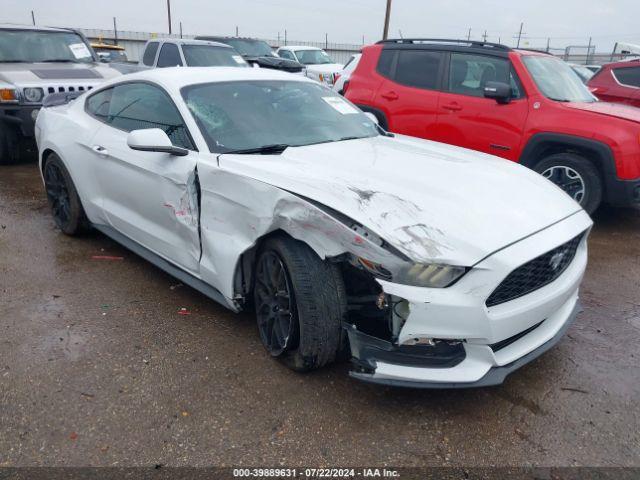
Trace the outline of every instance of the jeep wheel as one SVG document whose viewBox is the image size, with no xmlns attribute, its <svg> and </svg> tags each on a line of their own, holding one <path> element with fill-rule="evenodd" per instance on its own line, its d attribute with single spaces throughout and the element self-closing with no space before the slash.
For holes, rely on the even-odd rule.
<svg viewBox="0 0 640 480">
<path fill-rule="evenodd" d="M 589 160 L 576 154 L 566 153 L 560 153 L 545 158 L 535 166 L 534 170 L 557 185 L 576 201 L 590 214 L 596 210 L 602 201 L 602 182 L 597 170 Z"/>
<path fill-rule="evenodd" d="M 341 273 L 336 265 L 323 261 L 304 243 L 283 236 L 270 239 L 261 251 L 256 262 L 254 288 L 254 299 L 257 322 L 261 340 L 268 352 L 296 371 L 308 371 L 319 368 L 335 360 L 342 344 L 342 321 L 346 311 L 346 293 Z"/>
<path fill-rule="evenodd" d="M 88 228 L 88 222 L 73 182 L 65 166 L 57 155 L 52 154 L 47 158 L 44 170 L 44 178 L 45 186 L 48 202 L 51 208 L 53 217 L 56 224 L 65 234 L 73 236 L 83 232 Z"/>
</svg>

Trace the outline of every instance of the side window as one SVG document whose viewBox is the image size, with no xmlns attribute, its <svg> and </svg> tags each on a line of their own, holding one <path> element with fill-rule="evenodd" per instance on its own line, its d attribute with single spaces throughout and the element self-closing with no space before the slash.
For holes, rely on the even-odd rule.
<svg viewBox="0 0 640 480">
<path fill-rule="evenodd" d="M 383 49 L 380 55 L 376 69 L 383 77 L 391 78 L 393 59 L 394 61 L 396 51 L 392 50 Z"/>
<path fill-rule="evenodd" d="M 143 58 L 143 64 L 147 66 L 154 66 L 155 57 L 159 46 L 158 42 L 150 42 L 147 46 L 144 53 Z"/>
<path fill-rule="evenodd" d="M 484 88 L 488 82 L 499 82 L 506 83 L 511 85 L 514 99 L 521 97 L 521 89 L 518 81 L 511 69 L 510 62 L 506 59 L 480 55 L 452 53 L 449 70 L 448 91 L 453 93 L 478 97 L 484 97 Z"/>
<path fill-rule="evenodd" d="M 619 83 L 628 86 L 640 88 L 640 67 L 630 67 L 626 68 L 617 68 L 612 70 L 614 74 Z"/>
<path fill-rule="evenodd" d="M 398 55 L 395 77 L 396 82 L 409 86 L 424 89 L 436 89 L 438 86 L 438 80 L 440 68 L 444 57 L 442 53 L 438 52 L 415 50 L 399 50 Z"/>
<path fill-rule="evenodd" d="M 175 44 L 169 43 L 164 43 L 160 51 L 157 63 L 157 67 L 161 68 L 165 67 L 169 67 L 182 66 L 182 61 L 180 57 L 179 49 Z"/>
<path fill-rule="evenodd" d="M 194 146 L 191 140 L 187 129 L 180 114 L 172 101 L 164 91 L 152 85 L 141 83 L 129 83 L 114 87 L 109 110 L 109 122 L 111 126 L 128 132 L 138 129 L 160 128 L 170 137 L 172 145 L 194 150 Z"/>
<path fill-rule="evenodd" d="M 109 112 L 111 99 L 113 91 L 113 87 L 96 93 L 92 95 L 87 99 L 85 107 L 88 113 L 104 123 L 109 123 Z"/>
<path fill-rule="evenodd" d="M 279 56 L 283 58 L 291 60 L 295 60 L 295 59 L 292 53 L 287 50 L 282 50 L 279 52 Z"/>
</svg>

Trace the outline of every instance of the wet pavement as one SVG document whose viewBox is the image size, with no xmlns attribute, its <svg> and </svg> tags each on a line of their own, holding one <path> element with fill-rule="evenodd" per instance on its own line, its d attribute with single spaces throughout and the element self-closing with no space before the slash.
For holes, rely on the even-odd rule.
<svg viewBox="0 0 640 480">
<path fill-rule="evenodd" d="M 0 466 L 137 465 L 221 465 L 406 466 L 445 465 L 640 466 L 640 210 L 601 210 L 590 243 L 590 263 L 582 291 L 583 311 L 559 346 L 510 376 L 503 386 L 469 391 L 420 391 L 371 386 L 348 378 L 345 363 L 307 375 L 295 374 L 271 359 L 262 348 L 251 314 L 233 314 L 96 232 L 81 238 L 68 238 L 53 226 L 35 164 L 0 167 Z M 123 257 L 119 259 L 97 259 L 93 256 Z"/>
</svg>

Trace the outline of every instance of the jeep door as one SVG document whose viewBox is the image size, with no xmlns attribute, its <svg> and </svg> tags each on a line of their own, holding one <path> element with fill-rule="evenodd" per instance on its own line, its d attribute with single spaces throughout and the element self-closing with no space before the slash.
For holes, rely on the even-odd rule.
<svg viewBox="0 0 640 480">
<path fill-rule="evenodd" d="M 447 57 L 446 66 L 445 85 L 439 99 L 437 134 L 438 141 L 496 155 L 512 160 L 517 160 L 518 154 L 529 109 L 527 98 L 508 58 L 470 53 L 451 52 Z M 488 82 L 506 82 L 511 86 L 512 94 L 509 103 L 498 103 L 496 100 L 484 97 L 484 88 Z"/>
<path fill-rule="evenodd" d="M 378 72 L 385 78 L 378 89 L 374 103 L 379 108 L 385 113 L 390 131 L 406 135 L 429 139 L 434 139 L 438 110 L 439 87 L 444 56 L 442 52 L 430 50 L 404 49 L 396 50 L 383 49 L 378 65 Z"/>
</svg>

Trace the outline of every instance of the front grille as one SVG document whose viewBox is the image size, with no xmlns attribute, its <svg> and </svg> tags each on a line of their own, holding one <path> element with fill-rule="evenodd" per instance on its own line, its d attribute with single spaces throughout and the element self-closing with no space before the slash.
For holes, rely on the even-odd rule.
<svg viewBox="0 0 640 480">
<path fill-rule="evenodd" d="M 574 258 L 579 244 L 585 233 L 582 233 L 568 242 L 526 263 L 510 273 L 493 292 L 486 301 L 486 306 L 491 307 L 519 298 L 541 288 L 557 279 L 566 269 Z"/>
<path fill-rule="evenodd" d="M 75 91 L 82 92 L 90 90 L 94 87 L 87 84 L 87 86 L 81 85 L 75 85 L 73 86 L 65 85 L 63 86 L 49 86 L 45 88 L 45 95 L 54 93 L 77 92 Z"/>
</svg>

